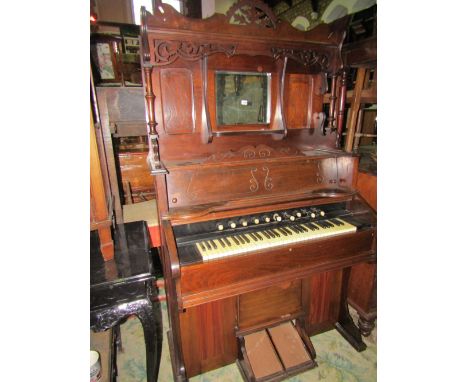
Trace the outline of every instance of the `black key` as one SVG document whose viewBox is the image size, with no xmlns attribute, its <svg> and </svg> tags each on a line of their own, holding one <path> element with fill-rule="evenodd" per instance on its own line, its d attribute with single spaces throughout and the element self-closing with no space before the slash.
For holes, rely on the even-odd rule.
<svg viewBox="0 0 468 382">
<path fill-rule="evenodd" d="M 262 235 L 258 234 L 260 233 L 255 232 L 254 234 L 259 238 L 259 240 L 263 241 L 263 239 Z"/>
<path fill-rule="evenodd" d="M 298 228 L 294 226 L 292 226 L 288 227 L 288 228 L 293 231 L 297 234 L 299 234 L 301 232 Z"/>
<path fill-rule="evenodd" d="M 258 237 L 259 236 L 263 239 L 268 239 L 267 235 L 264 235 L 266 234 L 262 231 L 259 231 L 258 233 Z"/>
<path fill-rule="evenodd" d="M 221 244 L 222 248 L 225 248 L 226 246 L 221 237 L 220 239 L 218 239 Z"/>
<path fill-rule="evenodd" d="M 281 232 L 282 235 L 284 236 L 288 236 L 287 232 L 282 229 L 282 227 L 277 227 L 276 229 Z"/>
<path fill-rule="evenodd" d="M 227 246 L 229 246 L 230 248 L 231 244 L 230 241 L 225 238 L 221 238 L 221 240 L 225 242 Z"/>
<path fill-rule="evenodd" d="M 285 227 L 277 227 L 278 230 L 285 236 L 289 236 L 289 233 L 283 228 Z"/>
<path fill-rule="evenodd" d="M 299 230 L 300 233 L 303 233 L 307 231 L 300 225 L 298 225 L 294 227 L 298 230 Z"/>
<path fill-rule="evenodd" d="M 329 219 L 329 221 L 333 222 L 335 225 L 340 226 L 344 225 L 344 223 L 342 223 L 342 222 L 338 220 L 333 218 L 334 219 Z"/>
<path fill-rule="evenodd" d="M 209 242 L 209 241 L 210 240 L 206 241 L 206 244 L 209 250 L 213 249 L 212 248 Z"/>
<path fill-rule="evenodd" d="M 198 243 L 200 244 L 203 250 L 206 250 L 206 248 L 204 244 L 203 243 L 203 242 Z"/>
<path fill-rule="evenodd" d="M 245 242 L 243 238 L 242 239 L 241 235 L 238 235 L 237 237 L 239 241 L 243 244 L 245 244 Z"/>
<path fill-rule="evenodd" d="M 250 236 L 254 241 L 258 241 L 258 240 L 255 234 L 254 233 L 250 233 L 247 235 L 251 235 Z"/>
<path fill-rule="evenodd" d="M 235 236 L 232 236 L 232 240 L 236 243 L 234 244 L 240 245 L 240 243 Z"/>
<path fill-rule="evenodd" d="M 250 241 L 248 237 L 246 236 L 248 235 L 242 234 L 241 235 L 247 243 L 250 243 Z"/>
<path fill-rule="evenodd" d="M 315 224 L 311 223 L 306 223 L 307 226 L 311 228 L 312 231 L 317 230 L 319 230 L 319 226 L 318 228 Z"/>
<path fill-rule="evenodd" d="M 282 236 L 275 230 L 273 229 L 271 230 L 277 238 L 280 238 Z"/>
<path fill-rule="evenodd" d="M 215 242 L 211 240 L 209 240 L 210 244 L 215 248 L 213 249 L 217 249 L 217 246 Z"/>
<path fill-rule="evenodd" d="M 326 223 L 325 223 L 322 221 L 318 221 L 314 223 L 325 229 L 326 228 L 328 228 Z"/>
<path fill-rule="evenodd" d="M 304 232 L 308 232 L 312 229 L 307 227 L 306 226 L 305 224 L 300 226 L 304 229 Z"/>
<path fill-rule="evenodd" d="M 275 238 L 276 236 L 276 234 L 273 230 L 269 229 L 267 230 L 270 235 L 271 238 Z"/>
<path fill-rule="evenodd" d="M 284 227 L 285 230 L 292 235 L 295 234 L 288 228 L 290 227 Z"/>
<path fill-rule="evenodd" d="M 261 231 L 261 233 L 269 239 L 271 238 L 269 233 L 266 231 Z"/>
</svg>

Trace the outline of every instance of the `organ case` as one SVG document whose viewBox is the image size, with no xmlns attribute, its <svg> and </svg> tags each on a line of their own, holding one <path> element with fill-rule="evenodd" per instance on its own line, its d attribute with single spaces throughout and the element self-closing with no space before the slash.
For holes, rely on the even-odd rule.
<svg viewBox="0 0 468 382">
<path fill-rule="evenodd" d="M 148 161 L 155 184 L 161 233 L 161 253 L 165 279 L 170 327 L 168 337 L 175 380 L 182 380 L 236 361 L 245 380 L 278 380 L 316 366 L 314 349 L 309 335 L 335 328 L 359 351 L 366 347 L 348 312 L 347 293 L 351 267 L 375 261 L 376 216 L 355 190 L 358 158 L 338 149 L 343 121 L 343 104 L 339 102 L 346 89 L 340 52 L 347 20 L 343 19 L 307 32 L 299 31 L 277 20 L 269 8 L 259 1 L 239 1 L 225 15 L 216 15 L 204 20 L 187 19 L 167 5 L 158 3 L 153 16 L 142 8 L 142 59 L 148 127 L 149 156 Z M 328 116 L 323 111 L 323 95 L 327 89 L 327 78 L 332 78 L 334 100 Z M 254 353 L 252 344 L 261 344 L 265 352 L 264 358 Z M 289 357 L 283 347 L 288 345 L 297 349 L 296 356 Z M 261 364 L 267 353 L 272 360 L 272 370 Z"/>
</svg>

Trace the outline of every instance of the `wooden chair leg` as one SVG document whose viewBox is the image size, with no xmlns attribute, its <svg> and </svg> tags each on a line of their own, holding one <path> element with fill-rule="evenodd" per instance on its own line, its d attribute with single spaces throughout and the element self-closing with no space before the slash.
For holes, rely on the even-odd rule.
<svg viewBox="0 0 468 382">
<path fill-rule="evenodd" d="M 125 203 L 128 204 L 133 204 L 133 201 L 131 187 L 130 182 L 126 181 L 128 182 L 125 182 Z"/>
<path fill-rule="evenodd" d="M 98 229 L 98 233 L 100 242 L 100 247 L 101 251 L 104 261 L 108 261 L 113 259 L 114 257 L 114 245 L 113 241 L 110 227 L 106 227 L 104 228 Z"/>
</svg>

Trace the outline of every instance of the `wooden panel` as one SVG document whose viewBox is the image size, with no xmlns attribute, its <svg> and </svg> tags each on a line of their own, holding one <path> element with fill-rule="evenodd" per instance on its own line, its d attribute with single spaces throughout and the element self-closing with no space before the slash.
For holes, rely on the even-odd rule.
<svg viewBox="0 0 468 382">
<path fill-rule="evenodd" d="M 272 161 L 258 161 L 227 167 L 222 164 L 195 168 L 184 171 L 180 168 L 171 168 L 168 177 L 168 192 L 170 207 L 180 207 L 197 204 L 214 203 L 225 200 L 236 200 L 261 196 L 268 196 L 279 195 L 294 192 L 299 194 L 319 189 L 335 188 L 346 185 L 347 178 L 337 179 L 337 162 L 335 158 L 327 158 L 322 160 L 304 159 L 292 164 L 283 160 Z"/>
<path fill-rule="evenodd" d="M 183 355 L 188 377 L 190 377 L 225 365 L 234 362 L 237 357 L 237 341 L 235 336 L 236 314 L 236 298 L 231 298 L 202 305 L 188 309 L 179 315 L 181 332 Z"/>
<path fill-rule="evenodd" d="M 301 128 L 306 128 L 310 125 L 309 106 L 311 102 L 313 82 L 312 76 L 301 74 L 290 74 L 286 76 L 284 94 L 284 99 L 288 101 L 284 103 L 284 105 L 286 124 L 288 129 Z"/>
<path fill-rule="evenodd" d="M 163 123 L 166 133 L 171 134 L 193 133 L 194 129 L 194 113 L 192 71 L 182 68 L 171 68 L 169 69 L 161 69 L 160 74 L 160 78 L 162 102 Z"/>
<path fill-rule="evenodd" d="M 375 263 L 373 264 L 359 264 L 352 267 L 349 284 L 348 299 L 351 305 L 361 313 L 369 314 L 376 310 L 376 298 L 375 290 L 376 286 L 375 284 L 377 268 Z"/>
<path fill-rule="evenodd" d="M 357 178 L 357 186 L 356 184 L 358 190 L 362 196 L 371 207 L 375 210 L 377 210 L 377 176 L 367 173 L 359 172 Z"/>
<path fill-rule="evenodd" d="M 262 323 L 278 319 L 285 315 L 297 313 L 301 310 L 301 280 L 296 280 L 291 282 L 284 282 L 272 287 L 244 294 L 239 297 L 239 327 L 242 329 Z"/>
<path fill-rule="evenodd" d="M 337 270 L 313 275 L 310 279 L 310 303 L 308 321 L 308 333 L 309 335 L 317 333 L 328 327 L 332 326 L 338 319 L 341 291 L 342 270 Z"/>
</svg>

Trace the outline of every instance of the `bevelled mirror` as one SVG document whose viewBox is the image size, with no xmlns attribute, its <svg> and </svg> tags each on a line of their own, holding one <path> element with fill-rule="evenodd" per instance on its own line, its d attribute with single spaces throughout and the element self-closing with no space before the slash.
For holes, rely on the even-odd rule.
<svg viewBox="0 0 468 382">
<path fill-rule="evenodd" d="M 215 71 L 216 103 L 216 121 L 218 126 L 243 125 L 251 125 L 270 124 L 270 118 L 271 80 L 271 73 L 240 72 L 226 71 Z"/>
</svg>

